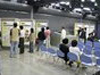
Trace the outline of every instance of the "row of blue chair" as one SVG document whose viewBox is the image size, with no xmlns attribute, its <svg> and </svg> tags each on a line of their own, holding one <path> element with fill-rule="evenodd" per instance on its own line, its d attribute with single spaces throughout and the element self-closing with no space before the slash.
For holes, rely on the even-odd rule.
<svg viewBox="0 0 100 75">
<path fill-rule="evenodd" d="M 89 57 L 84 54 L 81 55 L 80 58 L 81 63 L 86 66 L 91 66 L 98 65 L 96 66 L 100 67 L 100 54 L 98 54 L 97 52 L 95 53 L 96 57 L 97 57 L 99 58 L 95 58 L 96 61 L 93 61 L 94 59 L 93 57 Z M 68 56 L 70 61 L 78 61 L 78 57 L 74 54 L 70 52 L 69 51 Z M 100 52 L 99 51 L 99 53 L 100 53 Z"/>
<path fill-rule="evenodd" d="M 45 54 L 49 55 L 53 57 L 58 57 L 63 58 L 64 57 L 64 53 L 59 50 L 55 50 L 52 48 L 46 48 L 43 44 L 40 48 L 42 53 Z"/>
<path fill-rule="evenodd" d="M 100 42 L 96 42 L 86 41 L 85 45 L 83 42 L 79 41 L 78 42 L 78 48 L 79 46 L 80 50 L 83 50 L 85 48 L 89 49 L 93 50 L 91 49 L 98 50 L 100 49 Z"/>
</svg>

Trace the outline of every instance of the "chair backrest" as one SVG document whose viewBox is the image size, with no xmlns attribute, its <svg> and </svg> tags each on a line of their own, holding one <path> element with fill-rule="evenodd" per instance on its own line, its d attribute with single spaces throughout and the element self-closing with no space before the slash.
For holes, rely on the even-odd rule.
<svg viewBox="0 0 100 75">
<path fill-rule="evenodd" d="M 97 59 L 96 61 L 96 65 L 99 66 L 100 66 L 100 59 Z"/>
<path fill-rule="evenodd" d="M 47 48 L 43 45 L 40 46 L 41 51 L 47 51 Z"/>
<path fill-rule="evenodd" d="M 52 48 L 48 48 L 48 52 L 54 54 L 57 52 Z"/>
<path fill-rule="evenodd" d="M 82 54 L 80 58 L 82 63 L 85 65 L 91 65 L 92 63 L 92 58 L 90 57 L 88 57 L 83 54 Z"/>
<path fill-rule="evenodd" d="M 83 52 L 83 54 L 90 55 L 92 55 L 92 50 L 88 50 L 84 49 Z"/>
<path fill-rule="evenodd" d="M 92 42 L 90 41 L 86 41 L 85 46 L 89 46 L 92 47 Z"/>
<path fill-rule="evenodd" d="M 70 61 L 77 61 L 78 59 L 77 55 L 73 54 L 75 53 L 70 52 L 69 51 L 67 55 Z"/>
<path fill-rule="evenodd" d="M 94 54 L 95 56 L 99 58 L 100 58 L 100 51 L 96 51 L 95 49 Z"/>
<path fill-rule="evenodd" d="M 64 53 L 62 51 L 58 50 L 57 51 L 57 56 L 60 57 L 64 57 Z"/>
<path fill-rule="evenodd" d="M 94 42 L 94 48 L 99 48 L 100 50 L 100 42 Z"/>
</svg>

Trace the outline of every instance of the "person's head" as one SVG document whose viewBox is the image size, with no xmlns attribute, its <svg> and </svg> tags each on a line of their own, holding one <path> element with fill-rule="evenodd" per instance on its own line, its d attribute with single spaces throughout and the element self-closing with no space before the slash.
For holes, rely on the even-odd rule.
<svg viewBox="0 0 100 75">
<path fill-rule="evenodd" d="M 46 27 L 47 31 L 49 28 L 50 27 Z"/>
<path fill-rule="evenodd" d="M 17 23 L 15 23 L 13 25 L 15 29 L 17 27 Z"/>
<path fill-rule="evenodd" d="M 20 26 L 21 31 L 23 28 L 23 26 Z"/>
<path fill-rule="evenodd" d="M 44 32 L 44 28 L 41 28 L 41 31 Z"/>
<path fill-rule="evenodd" d="M 62 27 L 62 29 L 65 29 L 65 27 Z"/>
<path fill-rule="evenodd" d="M 31 33 L 34 33 L 34 29 L 32 28 L 30 29 Z"/>
<path fill-rule="evenodd" d="M 77 45 L 77 40 L 72 40 L 71 45 L 73 46 L 71 47 L 76 47 Z"/>
<path fill-rule="evenodd" d="M 68 44 L 68 39 L 66 38 L 62 40 L 63 45 L 64 44 Z"/>
<path fill-rule="evenodd" d="M 86 31 L 87 29 L 85 26 L 84 30 Z"/>
</svg>

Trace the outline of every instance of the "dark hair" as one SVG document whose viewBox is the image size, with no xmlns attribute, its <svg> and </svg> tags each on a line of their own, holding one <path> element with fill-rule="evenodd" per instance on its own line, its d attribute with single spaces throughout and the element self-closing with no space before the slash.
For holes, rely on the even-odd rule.
<svg viewBox="0 0 100 75">
<path fill-rule="evenodd" d="M 62 29 L 65 29 L 65 27 L 62 27 Z"/>
<path fill-rule="evenodd" d="M 49 28 L 50 27 L 46 27 L 47 31 Z"/>
<path fill-rule="evenodd" d="M 71 44 L 73 48 L 74 47 L 77 46 L 77 40 L 72 40 Z"/>
<path fill-rule="evenodd" d="M 23 29 L 23 26 L 20 26 L 20 29 Z"/>
<path fill-rule="evenodd" d="M 66 38 L 61 41 L 65 44 L 68 44 L 68 39 Z"/>
<path fill-rule="evenodd" d="M 41 28 L 41 31 L 44 32 L 44 28 Z"/>
<path fill-rule="evenodd" d="M 14 23 L 13 26 L 16 27 L 17 27 L 17 23 Z"/>
<path fill-rule="evenodd" d="M 31 33 L 34 33 L 34 29 L 32 28 L 30 29 Z"/>
</svg>

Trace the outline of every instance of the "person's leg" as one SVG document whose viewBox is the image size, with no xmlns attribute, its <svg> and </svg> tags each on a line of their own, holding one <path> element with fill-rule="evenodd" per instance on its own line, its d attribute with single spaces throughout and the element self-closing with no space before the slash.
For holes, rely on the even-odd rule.
<svg viewBox="0 0 100 75">
<path fill-rule="evenodd" d="M 29 48 L 29 52 L 33 52 L 33 42 L 30 42 Z"/>
<path fill-rule="evenodd" d="M 20 54 L 24 53 L 24 38 L 20 38 Z"/>
<path fill-rule="evenodd" d="M 14 51 L 15 58 L 17 56 L 18 52 L 18 42 L 17 41 L 13 44 L 15 44 Z"/>
<path fill-rule="evenodd" d="M 11 44 L 10 49 L 10 57 L 12 58 L 14 55 L 14 42 L 9 43 Z"/>
</svg>

